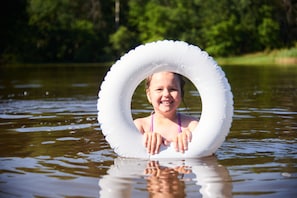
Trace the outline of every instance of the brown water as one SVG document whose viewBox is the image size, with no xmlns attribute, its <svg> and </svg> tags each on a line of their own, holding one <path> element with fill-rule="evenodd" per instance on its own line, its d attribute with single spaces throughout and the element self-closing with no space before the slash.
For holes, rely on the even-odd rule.
<svg viewBox="0 0 297 198">
<path fill-rule="evenodd" d="M 297 197 L 297 66 L 257 66 L 223 67 L 233 90 L 235 111 L 231 131 L 225 142 L 218 150 L 215 156 L 202 159 L 161 161 L 134 160 L 118 158 L 110 148 L 101 133 L 97 120 L 97 93 L 101 82 L 108 68 L 83 65 L 68 67 L 49 66 L 20 68 L 0 68 L 0 141 L 1 145 L 0 156 L 0 197 L 140 197 L 157 196 L 161 194 L 166 197 Z M 196 90 L 188 83 L 186 90 L 186 102 L 188 109 L 183 110 L 199 117 L 201 110 Z M 147 113 L 150 108 L 140 87 L 134 94 L 132 110 L 134 116 Z"/>
</svg>

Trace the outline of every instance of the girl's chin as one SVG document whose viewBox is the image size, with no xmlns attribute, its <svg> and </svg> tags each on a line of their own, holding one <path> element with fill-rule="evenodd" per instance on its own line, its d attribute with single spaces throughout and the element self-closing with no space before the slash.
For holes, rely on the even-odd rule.
<svg viewBox="0 0 297 198">
<path fill-rule="evenodd" d="M 162 112 L 167 113 L 174 111 L 175 111 L 175 109 L 171 107 L 167 106 L 165 107 L 161 107 L 158 109 Z"/>
</svg>

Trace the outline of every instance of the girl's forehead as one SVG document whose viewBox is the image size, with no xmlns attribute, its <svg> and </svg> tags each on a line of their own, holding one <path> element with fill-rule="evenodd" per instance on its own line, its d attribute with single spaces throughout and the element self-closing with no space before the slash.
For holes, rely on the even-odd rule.
<svg viewBox="0 0 297 198">
<path fill-rule="evenodd" d="M 170 79 L 174 80 L 172 79 L 177 79 L 175 74 L 171 72 L 157 72 L 159 73 L 154 73 L 152 76 L 152 80 L 166 80 L 164 79 L 168 80 Z"/>
<path fill-rule="evenodd" d="M 150 86 L 161 86 L 165 85 L 174 86 L 178 86 L 179 84 L 179 80 L 177 76 L 173 73 L 168 72 L 166 73 L 157 73 L 153 75 L 151 79 Z"/>
</svg>

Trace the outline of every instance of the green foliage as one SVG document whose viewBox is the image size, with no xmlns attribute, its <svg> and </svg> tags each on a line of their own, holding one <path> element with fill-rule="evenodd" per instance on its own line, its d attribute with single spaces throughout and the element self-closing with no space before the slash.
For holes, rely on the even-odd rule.
<svg viewBox="0 0 297 198">
<path fill-rule="evenodd" d="M 194 8 L 198 9 L 196 1 L 188 1 L 174 0 L 170 1 L 160 0 L 159 1 L 155 0 L 154 1 L 144 0 L 140 1 L 136 0 L 130 0 L 129 5 L 130 10 L 129 15 L 129 21 L 131 25 L 135 28 L 137 33 L 139 34 L 139 38 L 142 43 L 158 40 L 167 39 L 186 40 L 189 42 L 193 42 L 198 41 L 196 33 L 198 33 L 199 19 L 196 13 L 198 11 Z"/>
<path fill-rule="evenodd" d="M 207 40 L 207 46 L 206 51 L 207 51 L 211 54 L 219 55 L 221 56 L 225 56 L 231 53 L 235 53 L 237 47 L 241 40 L 240 35 L 241 27 L 236 20 L 235 16 L 233 14 L 230 18 L 225 21 L 222 21 L 219 23 L 210 27 L 208 31 L 206 32 Z"/>
<path fill-rule="evenodd" d="M 92 51 L 93 45 L 97 40 L 94 25 L 95 24 L 86 17 L 77 16 L 77 11 L 79 14 L 81 7 L 79 1 L 63 0 L 31 0 L 28 8 L 28 12 L 30 16 L 29 23 L 35 30 L 37 34 L 35 42 L 36 50 L 36 55 L 43 56 L 44 61 L 49 61 L 53 60 L 60 61 L 87 61 L 88 59 L 92 59 L 91 54 L 86 51 Z"/>
<path fill-rule="evenodd" d="M 267 50 L 267 51 L 248 54 L 236 56 L 234 57 L 217 57 L 216 59 L 220 65 L 250 65 L 248 66 L 255 65 L 259 65 L 263 66 L 265 65 L 269 66 L 274 65 L 291 65 L 296 66 L 297 60 L 297 42 L 294 47 L 289 48 L 277 49 L 271 51 Z"/>
<path fill-rule="evenodd" d="M 182 40 L 199 46 L 215 56 L 230 56 L 264 50 L 272 50 L 276 48 L 284 48 L 293 46 L 297 39 L 296 35 L 297 29 L 296 15 L 297 11 L 296 3 L 292 0 L 281 1 L 277 0 L 190 0 L 104 0 L 16 0 L 7 2 L 1 9 L 2 13 L 7 13 L 0 20 L 5 30 L 0 33 L 1 52 L 0 62 L 12 61 L 33 62 L 85 62 L 106 61 L 116 58 L 138 44 L 165 39 Z M 115 1 L 120 2 L 119 24 L 115 22 Z"/>
<path fill-rule="evenodd" d="M 163 0 L 141 0 L 129 0 L 130 9 L 129 16 L 129 22 L 138 34 L 141 42 L 144 43 L 151 41 L 163 39 L 169 39 L 184 40 L 206 49 L 210 54 L 223 56 L 238 54 L 280 46 L 281 41 L 279 35 L 280 30 L 279 25 L 280 21 L 272 17 L 279 7 L 276 1 L 261 0 L 263 1 L 247 0 L 219 0 L 210 0 L 206 1 L 198 0 L 194 1 L 176 0 L 169 1 Z"/>
<path fill-rule="evenodd" d="M 277 56 L 280 57 L 291 57 L 297 59 L 297 42 L 296 42 L 294 47 L 282 49 L 277 51 Z"/>
<path fill-rule="evenodd" d="M 128 28 L 124 26 L 120 26 L 116 32 L 114 34 L 110 35 L 110 41 L 113 50 L 116 55 L 117 56 L 122 55 L 130 49 L 136 45 L 137 41 L 133 42 L 130 41 L 136 40 L 135 39 L 136 34 L 128 30 Z"/>
<path fill-rule="evenodd" d="M 270 18 L 264 18 L 262 22 L 258 27 L 259 42 L 264 46 L 267 48 L 272 48 L 277 47 L 279 46 L 278 37 L 277 33 L 279 32 L 279 24 L 274 21 Z"/>
</svg>

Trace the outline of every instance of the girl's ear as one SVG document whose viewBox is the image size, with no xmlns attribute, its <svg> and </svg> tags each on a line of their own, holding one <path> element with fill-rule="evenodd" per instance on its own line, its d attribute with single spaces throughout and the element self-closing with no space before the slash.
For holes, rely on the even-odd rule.
<svg viewBox="0 0 297 198">
<path fill-rule="evenodd" d="M 151 99 L 149 89 L 146 89 L 146 95 L 149 102 L 150 103 L 151 103 Z"/>
</svg>

